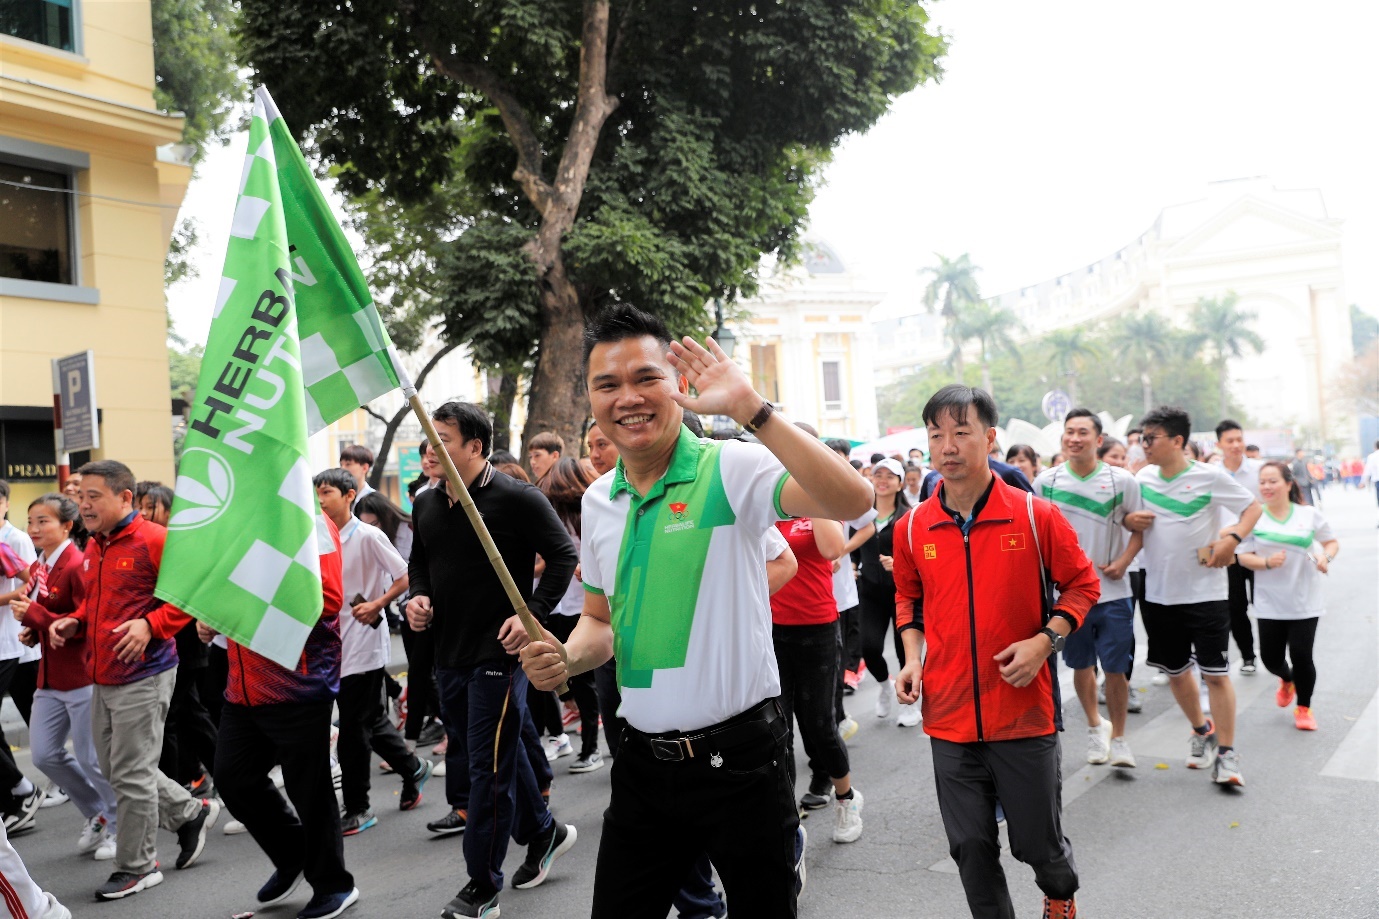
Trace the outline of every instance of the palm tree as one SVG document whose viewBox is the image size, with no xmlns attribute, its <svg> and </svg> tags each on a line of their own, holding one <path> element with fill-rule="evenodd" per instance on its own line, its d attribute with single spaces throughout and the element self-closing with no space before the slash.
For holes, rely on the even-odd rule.
<svg viewBox="0 0 1379 919">
<path fill-rule="evenodd" d="M 1100 358 L 1103 351 L 1090 339 L 1087 327 L 1078 327 L 1059 329 L 1049 333 L 1044 337 L 1044 341 L 1051 351 L 1053 362 L 1058 373 L 1067 379 L 1067 390 L 1069 398 L 1074 406 L 1078 405 L 1077 377 L 1088 360 Z"/>
<path fill-rule="evenodd" d="M 962 369 L 961 342 L 956 341 L 954 324 L 959 310 L 963 307 L 980 301 L 979 287 L 976 277 L 979 267 L 971 263 L 969 254 L 965 253 L 955 259 L 950 259 L 940 253 L 934 253 L 939 262 L 937 266 L 922 269 L 920 274 L 932 276 L 924 290 L 924 307 L 931 313 L 937 311 L 944 321 L 946 334 L 955 351 L 954 360 L 955 369 L 961 381 Z"/>
<path fill-rule="evenodd" d="M 992 387 L 989 363 L 991 358 L 1004 353 L 1019 359 L 1019 349 L 1013 337 L 1023 329 L 1022 324 L 1013 312 L 990 302 L 979 301 L 958 307 L 950 327 L 950 338 L 953 342 L 953 351 L 950 356 L 959 372 L 962 364 L 961 346 L 967 341 L 976 341 L 979 346 L 983 388 L 990 394 Z"/>
<path fill-rule="evenodd" d="M 1169 346 L 1164 323 L 1148 312 L 1123 313 L 1112 323 L 1108 342 L 1114 357 L 1135 370 L 1141 381 L 1144 414 L 1153 409 L 1153 389 L 1151 371 L 1169 357 Z"/>
<path fill-rule="evenodd" d="M 1242 358 L 1247 348 L 1259 354 L 1264 350 L 1264 341 L 1252 327 L 1255 317 L 1241 312 L 1238 307 L 1238 296 L 1231 290 L 1219 298 L 1200 298 L 1193 307 L 1189 317 L 1189 330 L 1195 345 L 1209 350 L 1218 378 L 1218 418 L 1225 417 L 1227 410 L 1227 361 L 1231 358 Z"/>
</svg>

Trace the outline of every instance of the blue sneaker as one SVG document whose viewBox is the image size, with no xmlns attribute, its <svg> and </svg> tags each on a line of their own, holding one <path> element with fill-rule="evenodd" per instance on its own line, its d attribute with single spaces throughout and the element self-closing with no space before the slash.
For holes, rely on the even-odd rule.
<svg viewBox="0 0 1379 919">
<path fill-rule="evenodd" d="M 418 765 L 413 775 L 405 779 L 400 798 L 399 810 L 406 811 L 414 809 L 422 802 L 422 790 L 433 773 L 434 766 L 431 760 L 418 758 Z"/>
<path fill-rule="evenodd" d="M 798 825 L 797 830 L 795 852 L 796 896 L 800 895 L 805 887 L 806 881 L 806 868 L 804 858 L 807 842 L 807 835 L 803 825 Z"/>
<path fill-rule="evenodd" d="M 342 836 L 349 836 L 356 835 L 376 825 L 378 819 L 368 810 L 357 812 L 347 813 L 342 820 Z"/>
<path fill-rule="evenodd" d="M 292 874 L 284 876 L 281 872 L 275 870 L 268 880 L 259 890 L 257 896 L 257 901 L 260 906 L 266 906 L 278 904 L 288 899 L 294 892 L 304 877 L 301 869 Z"/>
<path fill-rule="evenodd" d="M 348 908 L 356 903 L 359 898 L 359 888 L 353 888 L 348 891 L 324 894 L 315 894 L 304 909 L 297 914 L 299 919 L 333 919 L 341 914 Z"/>
</svg>

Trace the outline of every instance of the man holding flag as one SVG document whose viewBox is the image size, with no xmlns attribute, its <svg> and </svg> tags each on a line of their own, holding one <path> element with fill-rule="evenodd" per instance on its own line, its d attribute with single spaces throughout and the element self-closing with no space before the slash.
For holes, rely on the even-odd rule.
<svg viewBox="0 0 1379 919">
<path fill-rule="evenodd" d="M 269 93 L 257 89 L 248 145 L 220 286 L 182 457 L 157 595 L 197 618 L 203 641 L 219 631 L 229 638 L 230 671 L 217 758 L 225 800 L 272 860 L 276 870 L 257 895 L 260 906 L 286 900 L 304 874 L 315 893 L 298 919 L 331 919 L 359 899 L 344 863 L 339 814 L 334 802 L 328 764 L 331 711 L 340 680 L 339 612 L 343 601 L 338 531 L 320 512 L 307 458 L 307 435 L 402 385 L 388 339 L 357 262 Z M 294 817 L 266 777 L 275 759 L 282 763 L 287 794 L 298 812 Z"/>
</svg>

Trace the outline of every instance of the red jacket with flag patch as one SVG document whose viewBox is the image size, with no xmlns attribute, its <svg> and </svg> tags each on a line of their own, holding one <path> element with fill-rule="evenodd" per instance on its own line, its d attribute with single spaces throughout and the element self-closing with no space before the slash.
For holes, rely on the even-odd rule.
<svg viewBox="0 0 1379 919">
<path fill-rule="evenodd" d="M 897 628 L 919 627 L 926 641 L 921 688 L 924 731 L 933 737 L 959 743 L 1020 739 L 1048 735 L 1058 728 L 1052 672 L 1046 665 L 1030 685 L 1019 689 L 1004 681 L 995 656 L 1013 643 L 1033 638 L 1044 624 L 1039 555 L 1030 525 L 1026 494 L 996 477 L 984 505 L 980 505 L 966 535 L 941 503 L 942 488 L 895 523 L 893 572 L 896 586 Z M 1095 569 L 1080 547 L 1075 531 L 1056 507 L 1041 498 L 1032 499 L 1044 569 L 1060 593 L 1054 608 L 1071 616 L 1079 626 L 1099 597 L 1100 587 Z"/>
<path fill-rule="evenodd" d="M 71 615 L 80 605 L 85 595 L 83 576 L 83 551 L 70 542 L 55 560 L 43 590 L 30 604 L 21 621 L 23 626 L 32 629 L 42 645 L 36 688 L 63 691 L 78 689 L 91 685 L 90 646 L 84 634 L 66 641 L 60 649 L 50 645 L 48 630 L 54 621 Z M 30 569 L 30 583 L 32 586 L 44 562 L 41 557 L 34 561 Z"/>
<path fill-rule="evenodd" d="M 323 606 L 319 620 L 312 627 L 296 666 L 290 670 L 233 640 L 228 640 L 228 658 L 229 672 L 225 695 L 226 702 L 248 706 L 332 700 L 339 692 L 341 653 L 339 618 L 344 600 L 341 549 L 338 527 L 324 515 L 317 516 L 328 527 L 329 543 L 325 542 L 318 527 Z"/>
<path fill-rule="evenodd" d="M 136 512 L 110 536 L 97 535 L 88 542 L 82 562 L 85 599 L 70 615 L 81 622 L 91 651 L 92 680 L 99 685 L 127 685 L 176 667 L 178 660 L 173 636 L 192 619 L 179 609 L 154 595 L 166 536 L 165 527 L 146 521 Z M 112 631 L 119 625 L 138 618 L 146 620 L 153 634 L 140 660 L 129 663 L 119 661 L 114 649 L 124 634 Z"/>
</svg>

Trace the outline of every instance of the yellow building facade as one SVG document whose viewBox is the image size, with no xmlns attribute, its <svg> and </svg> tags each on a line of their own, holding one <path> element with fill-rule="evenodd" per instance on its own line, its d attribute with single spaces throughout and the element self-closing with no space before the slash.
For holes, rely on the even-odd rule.
<svg viewBox="0 0 1379 919">
<path fill-rule="evenodd" d="M 53 446 L 51 358 L 93 350 L 100 423 L 100 447 L 88 457 L 121 459 L 141 478 L 172 482 L 173 466 L 163 270 L 172 229 L 192 171 L 179 154 L 183 119 L 157 111 L 153 100 L 154 66 L 150 5 L 146 0 L 14 0 L 0 12 L 0 473 L 13 487 L 11 520 L 21 526 L 28 500 L 55 486 L 56 462 Z M 73 455 L 73 467 L 87 456 Z"/>
</svg>

